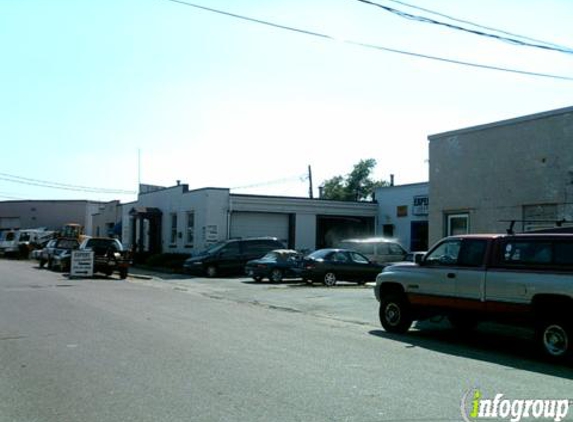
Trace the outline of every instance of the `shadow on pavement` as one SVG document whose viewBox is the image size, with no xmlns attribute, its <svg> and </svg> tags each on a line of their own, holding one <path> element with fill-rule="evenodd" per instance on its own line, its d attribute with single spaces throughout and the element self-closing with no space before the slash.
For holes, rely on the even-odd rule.
<svg viewBox="0 0 573 422">
<path fill-rule="evenodd" d="M 446 354 L 503 365 L 511 368 L 544 374 L 573 380 L 573 366 L 571 361 L 562 363 L 546 362 L 538 351 L 529 330 L 491 324 L 482 324 L 474 330 L 466 333 L 462 333 L 450 328 L 426 322 L 422 322 L 415 325 L 420 330 L 414 330 L 402 335 L 388 333 L 382 330 L 373 330 L 368 333 L 371 335 L 404 343 L 406 348 L 418 347 Z"/>
</svg>

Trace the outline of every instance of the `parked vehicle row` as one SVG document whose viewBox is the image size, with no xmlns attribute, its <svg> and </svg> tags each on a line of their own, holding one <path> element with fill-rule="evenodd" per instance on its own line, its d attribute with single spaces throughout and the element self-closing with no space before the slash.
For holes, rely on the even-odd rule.
<svg viewBox="0 0 573 422">
<path fill-rule="evenodd" d="M 120 278 L 124 279 L 128 276 L 128 272 L 131 261 L 131 257 L 129 251 L 125 250 L 119 240 L 114 238 L 98 237 L 91 237 L 83 236 L 83 242 L 76 238 L 69 238 L 65 237 L 51 240 L 46 245 L 35 257 L 39 262 L 40 269 L 46 267 L 50 269 L 65 272 L 69 272 L 71 268 L 73 251 L 77 250 L 84 251 L 93 251 L 94 255 L 94 263 L 93 268 L 95 273 L 101 273 L 109 276 L 116 272 L 118 273 Z"/>
<path fill-rule="evenodd" d="M 218 243 L 205 251 L 189 258 L 185 261 L 184 268 L 187 273 L 212 277 L 223 274 L 240 274 L 245 273 L 256 281 L 267 279 L 273 282 L 279 282 L 286 278 L 297 278 L 309 283 L 321 282 L 328 286 L 333 286 L 340 280 L 354 282 L 361 284 L 375 280 L 377 274 L 391 261 L 404 261 L 407 253 L 398 243 L 381 238 L 373 238 L 361 240 L 351 239 L 341 242 L 353 248 L 337 248 L 321 249 L 307 255 L 287 248 L 276 238 L 266 237 L 260 238 L 234 239 Z M 356 249 L 361 249 L 371 253 L 373 260 Z"/>
</svg>

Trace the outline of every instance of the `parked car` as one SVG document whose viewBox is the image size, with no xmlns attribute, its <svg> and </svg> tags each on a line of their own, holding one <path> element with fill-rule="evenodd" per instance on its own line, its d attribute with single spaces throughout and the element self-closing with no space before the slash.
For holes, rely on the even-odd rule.
<svg viewBox="0 0 573 422">
<path fill-rule="evenodd" d="M 90 250 L 94 252 L 94 272 L 98 272 L 110 276 L 114 272 L 118 272 L 121 279 L 127 278 L 129 267 L 131 263 L 130 254 L 128 250 L 124 249 L 122 244 L 117 238 L 99 237 L 92 237 L 84 240 L 79 247 L 80 250 Z"/>
<path fill-rule="evenodd" d="M 536 329 L 536 337 L 540 350 L 551 359 L 564 359 L 573 355 L 573 234 L 548 234 L 482 235 L 475 234 L 447 237 L 436 244 L 419 263 L 411 265 L 396 265 L 388 267 L 378 276 L 374 292 L 379 303 L 380 322 L 386 331 L 394 333 L 404 333 L 408 331 L 413 321 L 427 319 L 438 316 L 446 316 L 454 327 L 460 330 L 469 330 L 482 321 L 491 321 L 519 325 L 526 324 Z"/>
<path fill-rule="evenodd" d="M 51 248 L 46 248 L 43 256 L 40 261 L 40 267 L 43 267 L 47 263 L 49 269 L 52 269 L 62 271 L 69 271 L 71 255 L 72 250 L 78 249 L 80 245 L 78 239 L 60 238 L 53 243 Z"/>
<path fill-rule="evenodd" d="M 363 284 L 369 281 L 374 281 L 379 273 L 384 269 L 384 265 L 371 262 L 366 256 L 353 250 L 339 249 L 321 249 L 312 253 L 304 258 L 299 271 L 300 276 L 309 283 L 322 281 L 327 286 L 334 286 L 338 280 L 357 282 Z"/>
<path fill-rule="evenodd" d="M 286 278 L 298 277 L 298 273 L 296 272 L 296 268 L 302 258 L 302 254 L 295 250 L 287 249 L 277 249 L 268 253 L 259 259 L 248 261 L 245 267 L 245 273 L 256 281 L 261 281 L 266 278 L 273 282 L 279 282 Z"/>
<path fill-rule="evenodd" d="M 43 268 L 48 261 L 49 257 L 53 256 L 54 250 L 57 243 L 58 239 L 52 239 L 44 246 L 45 247 L 36 251 L 36 258 L 39 262 L 40 269 L 41 268 Z"/>
<path fill-rule="evenodd" d="M 206 275 L 213 278 L 219 274 L 239 274 L 243 273 L 246 263 L 251 260 L 260 258 L 270 251 L 277 249 L 283 249 L 284 245 L 278 239 L 271 237 L 263 237 L 261 238 L 256 238 L 234 239 L 221 242 L 214 245 L 208 249 L 186 260 L 183 266 L 186 272 L 192 274 Z"/>
<path fill-rule="evenodd" d="M 393 240 L 382 237 L 373 237 L 367 238 L 346 239 L 339 242 L 338 248 L 353 250 L 366 256 L 371 261 L 375 263 L 381 264 L 389 262 L 397 262 L 405 260 L 407 252 L 399 243 Z"/>
</svg>

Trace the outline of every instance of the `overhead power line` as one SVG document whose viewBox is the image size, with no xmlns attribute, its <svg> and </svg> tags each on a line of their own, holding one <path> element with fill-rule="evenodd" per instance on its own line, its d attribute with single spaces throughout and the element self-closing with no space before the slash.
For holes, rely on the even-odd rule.
<svg viewBox="0 0 573 422">
<path fill-rule="evenodd" d="M 429 55 L 396 49 L 378 45 L 349 40 L 343 40 L 329 35 L 303 29 L 288 26 L 253 18 L 203 6 L 179 0 L 166 0 L 176 3 L 210 12 L 227 16 L 280 29 L 303 34 L 352 45 L 414 57 L 447 63 L 466 66 L 483 69 L 492 70 L 529 76 L 548 78 L 569 81 L 573 81 L 573 77 L 514 69 L 464 61 Z"/>
<path fill-rule="evenodd" d="M 467 20 L 456 18 L 452 16 L 439 12 L 418 6 L 398 0 L 387 0 L 395 3 L 400 4 L 407 7 L 445 18 L 449 20 L 469 25 L 486 30 L 491 31 L 526 40 L 547 45 L 569 50 L 573 50 L 572 48 L 567 47 L 554 43 L 537 39 L 530 37 L 517 34 L 507 31 L 483 25 Z"/>
<path fill-rule="evenodd" d="M 56 189 L 104 194 L 136 194 L 136 192 L 127 190 L 92 187 L 68 184 L 43 180 L 28 178 L 4 173 L 0 173 L 0 180 L 16 183 L 47 188 Z"/>
<path fill-rule="evenodd" d="M 531 47 L 545 50 L 558 52 L 568 54 L 573 54 L 573 49 L 549 44 L 542 41 L 541 43 L 538 42 L 534 43 L 520 40 L 514 37 L 512 38 L 467 28 L 432 19 L 422 16 L 410 14 L 388 6 L 369 0 L 355 0 L 361 3 L 377 7 L 386 11 L 407 19 L 430 24 L 447 27 L 447 28 L 473 34 L 484 37 L 492 38 L 501 41 L 520 46 Z"/>
</svg>

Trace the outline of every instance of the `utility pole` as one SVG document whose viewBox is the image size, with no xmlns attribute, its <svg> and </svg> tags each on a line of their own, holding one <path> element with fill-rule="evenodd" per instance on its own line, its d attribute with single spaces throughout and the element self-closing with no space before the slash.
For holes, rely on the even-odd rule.
<svg viewBox="0 0 573 422">
<path fill-rule="evenodd" d="M 309 198 L 312 199 L 313 199 L 313 191 L 312 172 L 311 167 L 312 166 L 308 165 L 308 171 L 309 189 Z"/>
</svg>

